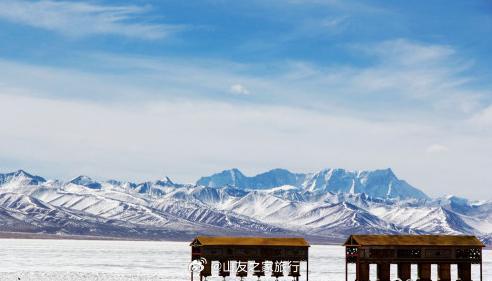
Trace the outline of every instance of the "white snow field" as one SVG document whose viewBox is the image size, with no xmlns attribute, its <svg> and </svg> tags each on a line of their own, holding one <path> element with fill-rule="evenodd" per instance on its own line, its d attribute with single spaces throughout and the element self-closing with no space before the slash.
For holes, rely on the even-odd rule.
<svg viewBox="0 0 492 281">
<path fill-rule="evenodd" d="M 76 281 L 83 280 L 120 281 L 189 280 L 190 276 L 187 270 L 188 263 L 190 258 L 190 249 L 187 242 L 121 241 L 70 240 L 46 240 L 0 239 L 0 280 L 11 281 Z M 344 251 L 342 246 L 313 245 L 310 249 L 310 281 L 344 281 Z M 484 256 L 484 281 L 492 281 L 492 251 L 486 249 Z M 478 280 L 479 267 L 473 266 L 473 280 Z M 453 271 L 452 280 L 456 280 L 456 267 L 452 267 Z M 375 268 L 371 268 L 372 280 L 375 280 Z M 433 271 L 433 280 L 437 280 L 436 271 L 434 266 Z M 222 280 L 222 278 L 209 278 L 206 280 Z M 396 267 L 392 267 L 392 275 L 396 273 Z M 246 278 L 243 280 L 258 280 L 255 278 Z M 228 276 L 227 281 L 236 279 Z M 354 280 L 353 273 L 349 280 Z M 288 278 L 278 280 L 293 280 Z M 414 275 L 417 268 L 413 268 Z M 352 272 L 355 268 L 349 267 Z M 393 275 L 392 280 L 397 278 Z"/>
</svg>

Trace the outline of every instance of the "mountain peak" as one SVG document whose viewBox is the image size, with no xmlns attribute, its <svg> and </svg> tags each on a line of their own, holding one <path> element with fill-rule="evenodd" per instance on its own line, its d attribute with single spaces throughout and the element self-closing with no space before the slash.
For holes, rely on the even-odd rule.
<svg viewBox="0 0 492 281">
<path fill-rule="evenodd" d="M 244 177 L 245 176 L 238 168 L 234 168 L 229 170 L 225 170 L 222 172 L 229 172 L 231 175 Z"/>
<path fill-rule="evenodd" d="M 0 185 L 1 185 L 13 182 L 17 182 L 22 184 L 23 185 L 38 185 L 43 183 L 47 181 L 42 177 L 33 175 L 21 169 L 14 172 L 4 174 L 0 174 Z"/>
<path fill-rule="evenodd" d="M 31 176 L 30 174 L 25 171 L 21 169 L 17 170 L 15 173 L 14 171 L 14 175 L 18 176 L 21 175 Z"/>
<path fill-rule="evenodd" d="M 197 185 L 201 185 L 211 187 L 222 187 L 228 185 L 245 189 L 268 189 L 285 185 L 291 185 L 295 186 L 299 183 L 298 175 L 294 174 L 287 170 L 278 168 L 250 177 L 244 175 L 239 169 L 235 168 L 230 170 L 225 170 L 207 177 L 203 177 L 197 181 Z"/>
<path fill-rule="evenodd" d="M 395 178 L 397 178 L 395 174 L 391 168 L 388 168 L 384 169 L 377 169 L 367 172 L 373 175 L 384 176 Z"/>
<path fill-rule="evenodd" d="M 161 186 L 174 186 L 175 184 L 168 176 L 164 176 L 166 177 L 162 180 L 158 180 L 154 183 Z"/>
<path fill-rule="evenodd" d="M 376 198 L 425 199 L 429 198 L 421 191 L 402 180 L 398 179 L 391 168 L 381 169 L 369 171 L 351 171 L 340 168 L 325 169 L 315 173 L 303 174 L 293 173 L 285 169 L 276 168 L 266 172 L 250 177 L 244 175 L 237 169 L 226 170 L 207 177 L 202 177 L 196 184 L 211 187 L 222 187 L 228 185 L 244 189 L 271 189 L 286 185 L 292 186 L 312 192 L 323 193 L 329 192 L 336 193 L 365 193 L 369 196 Z"/>
<path fill-rule="evenodd" d="M 221 187 L 229 185 L 231 186 L 242 187 L 242 180 L 247 177 L 237 168 L 235 168 L 228 170 L 223 170 L 222 172 L 214 174 L 212 176 L 200 178 L 197 182 L 197 185 L 212 187 Z"/>
<path fill-rule="evenodd" d="M 101 184 L 88 176 L 82 175 L 79 176 L 71 180 L 70 183 L 87 187 L 93 189 L 99 189 L 101 188 Z"/>
<path fill-rule="evenodd" d="M 281 168 L 276 168 L 272 169 L 266 173 L 278 173 L 276 174 L 280 173 L 284 174 L 285 173 L 292 173 L 289 170 Z"/>
</svg>

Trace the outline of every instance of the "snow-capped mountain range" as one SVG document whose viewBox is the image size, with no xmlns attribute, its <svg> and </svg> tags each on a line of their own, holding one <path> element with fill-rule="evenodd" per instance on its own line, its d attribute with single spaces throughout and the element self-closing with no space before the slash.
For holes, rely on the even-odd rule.
<svg viewBox="0 0 492 281">
<path fill-rule="evenodd" d="M 432 199 L 420 190 L 397 178 L 391 169 L 368 171 L 349 171 L 342 169 L 328 169 L 315 173 L 293 173 L 283 169 L 276 169 L 251 177 L 246 176 L 236 168 L 198 179 L 197 184 L 177 184 L 167 177 L 161 180 L 140 183 L 124 182 L 115 180 L 98 181 L 86 176 L 79 176 L 67 182 L 45 179 L 20 170 L 12 173 L 0 174 L 0 232 L 49 233 L 151 239 L 189 239 L 197 234 L 246 235 L 302 235 L 317 241 L 339 241 L 351 233 L 376 233 L 471 234 L 477 235 L 489 245 L 492 241 L 492 201 L 475 202 L 453 196 Z"/>
</svg>

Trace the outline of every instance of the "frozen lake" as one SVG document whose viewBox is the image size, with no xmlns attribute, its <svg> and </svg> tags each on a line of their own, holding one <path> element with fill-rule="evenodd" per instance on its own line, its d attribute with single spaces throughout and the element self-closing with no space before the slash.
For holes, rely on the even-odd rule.
<svg viewBox="0 0 492 281">
<path fill-rule="evenodd" d="M 68 280 L 119 280 L 123 281 L 136 280 L 148 281 L 159 280 L 189 280 L 189 274 L 187 270 L 190 257 L 190 248 L 186 242 L 102 241 L 76 240 L 38 240 L 0 239 L 0 280 L 16 280 L 45 281 Z M 344 281 L 344 249 L 340 246 L 329 246 L 313 245 L 310 250 L 310 281 Z M 484 258 L 484 280 L 488 281 L 492 280 L 492 251 L 485 251 Z M 478 280 L 478 266 L 473 268 L 474 273 L 473 280 Z M 452 280 L 456 280 L 456 269 L 453 265 Z M 435 266 L 433 270 L 434 280 L 437 280 Z M 375 268 L 370 268 L 374 281 Z M 223 280 L 220 278 L 209 278 L 209 280 Z M 392 267 L 392 273 L 396 273 L 396 267 Z M 232 277 L 226 280 L 234 280 Z M 417 272 L 414 267 L 413 273 Z M 248 280 L 258 280 L 254 278 Z"/>
</svg>

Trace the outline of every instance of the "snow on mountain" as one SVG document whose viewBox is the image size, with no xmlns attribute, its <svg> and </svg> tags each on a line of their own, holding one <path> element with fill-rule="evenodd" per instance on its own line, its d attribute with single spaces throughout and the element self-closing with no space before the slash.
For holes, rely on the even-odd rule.
<svg viewBox="0 0 492 281">
<path fill-rule="evenodd" d="M 469 225 L 457 214 L 449 210 L 442 207 L 422 206 L 418 207 L 418 208 L 406 206 L 384 206 L 380 207 L 376 207 L 370 211 L 374 214 L 377 215 L 384 220 L 403 227 L 407 227 L 416 229 L 430 233 L 443 234 L 453 234 L 464 233 L 469 234 L 473 233 L 473 228 Z"/>
<path fill-rule="evenodd" d="M 197 181 L 197 185 L 201 185 L 211 187 L 220 187 L 230 185 L 228 186 L 244 187 L 247 177 L 242 174 L 238 169 L 233 169 L 227 170 L 215 174 L 209 177 L 202 177 Z"/>
<path fill-rule="evenodd" d="M 248 178 L 237 169 L 233 169 L 200 179 L 196 185 L 174 183 L 170 178 L 140 183 L 123 182 L 116 180 L 98 181 L 86 176 L 79 176 L 67 182 L 48 180 L 20 171 L 0 175 L 0 231 L 14 231 L 150 238 L 154 239 L 171 238 L 187 239 L 197 234 L 264 235 L 303 235 L 320 239 L 341 239 L 351 233 L 435 233 L 456 234 L 461 233 L 478 235 L 486 241 L 492 241 L 492 201 L 474 202 L 453 196 L 431 199 L 422 192 L 396 177 L 390 169 L 370 171 L 349 171 L 341 169 L 328 169 L 316 173 L 298 174 L 281 169 L 277 169 Z"/>
<path fill-rule="evenodd" d="M 34 176 L 22 170 L 18 170 L 18 171 L 10 173 L 2 174 L 0 174 L 0 186 L 12 185 L 15 186 L 37 185 L 45 182 L 47 181 L 43 178 L 39 176 Z"/>
<path fill-rule="evenodd" d="M 237 169 L 232 169 L 230 170 L 226 170 L 208 177 L 202 177 L 197 181 L 197 185 L 201 185 L 211 187 L 234 186 L 239 188 L 260 189 L 268 189 L 285 185 L 298 185 L 304 178 L 304 174 L 294 174 L 284 169 L 276 169 L 250 177 L 245 176 L 242 172 Z"/>
<path fill-rule="evenodd" d="M 284 207 L 290 203 L 290 201 L 285 200 L 264 192 L 258 191 L 252 191 L 247 194 L 228 206 L 228 209 L 234 212 L 245 216 L 252 217 L 263 220 L 273 213 Z M 285 222 L 285 218 L 278 216 L 281 221 L 279 222 Z"/>
<path fill-rule="evenodd" d="M 421 199 L 430 199 L 427 195 L 418 189 L 397 178 L 391 169 L 368 171 L 348 171 L 344 169 L 328 169 L 315 173 L 306 174 L 292 173 L 283 169 L 276 169 L 251 177 L 247 177 L 237 169 L 223 171 L 208 177 L 203 177 L 198 180 L 196 184 L 210 187 L 220 187 L 228 185 L 244 189 L 269 189 L 287 185 L 297 187 L 312 192 L 353 193 L 364 193 L 372 197 L 387 198 L 397 198 L 406 199 L 410 198 Z"/>
<path fill-rule="evenodd" d="M 483 233 L 489 233 L 492 238 L 492 202 L 488 201 L 470 202 L 471 201 L 462 198 L 458 198 L 453 196 L 449 196 L 448 203 L 447 205 L 442 201 L 438 202 L 443 205 L 447 208 L 459 214 L 462 219 L 469 225 L 475 229 Z M 456 200 L 460 200 L 457 203 Z"/>
<path fill-rule="evenodd" d="M 177 186 L 173 183 L 170 181 L 162 181 L 158 180 L 154 182 L 146 182 L 138 184 L 130 184 L 129 187 L 130 188 L 137 192 L 142 194 L 146 194 L 149 196 L 159 197 L 173 191 Z"/>
<path fill-rule="evenodd" d="M 309 232 L 319 235 L 334 233 L 338 233 L 347 235 L 353 233 L 380 233 L 393 234 L 398 233 L 398 229 L 394 226 L 363 209 L 345 202 L 336 204 L 323 206 L 313 209 L 300 218 L 300 222 L 313 229 Z"/>
<path fill-rule="evenodd" d="M 81 175 L 71 180 L 70 183 L 77 185 L 84 186 L 93 189 L 99 189 L 101 188 L 101 184 L 87 176 Z"/>
</svg>

